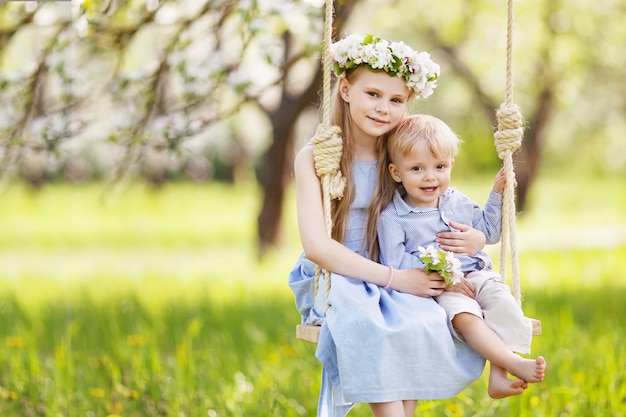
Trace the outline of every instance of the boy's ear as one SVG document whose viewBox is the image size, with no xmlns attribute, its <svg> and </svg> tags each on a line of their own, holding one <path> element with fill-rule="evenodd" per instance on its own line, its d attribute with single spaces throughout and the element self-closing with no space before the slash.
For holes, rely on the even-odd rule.
<svg viewBox="0 0 626 417">
<path fill-rule="evenodd" d="M 400 177 L 398 171 L 397 167 L 392 163 L 390 163 L 388 169 L 389 167 L 389 171 L 392 177 L 395 182 L 400 183 L 402 182 Z"/>
<path fill-rule="evenodd" d="M 339 80 L 339 93 L 341 97 L 344 101 L 348 103 L 349 101 L 349 97 L 350 85 L 348 81 L 345 77 L 340 77 Z"/>
<path fill-rule="evenodd" d="M 450 167 L 452 168 L 453 167 L 455 163 L 455 159 L 451 159 L 451 163 Z"/>
</svg>

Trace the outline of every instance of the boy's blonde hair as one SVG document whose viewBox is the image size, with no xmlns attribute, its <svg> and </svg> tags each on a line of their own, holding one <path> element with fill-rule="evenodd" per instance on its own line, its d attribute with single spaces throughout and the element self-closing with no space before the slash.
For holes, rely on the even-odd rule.
<svg viewBox="0 0 626 417">
<path fill-rule="evenodd" d="M 398 125 L 389 135 L 387 146 L 388 154 L 392 162 L 396 160 L 399 156 L 407 155 L 413 152 L 417 144 L 424 144 L 433 156 L 440 158 L 454 158 L 458 152 L 460 140 L 447 124 L 434 116 L 422 114 L 417 114 L 408 117 L 401 121 Z"/>
<path fill-rule="evenodd" d="M 368 218 L 365 231 L 370 258 L 379 261 L 379 250 L 377 234 L 377 225 L 380 214 L 388 204 L 392 201 L 394 192 L 398 186 L 389 173 L 388 165 L 400 156 L 413 152 L 417 144 L 423 143 L 430 152 L 437 158 L 454 158 L 458 151 L 460 140 L 447 124 L 432 115 L 417 114 L 406 117 L 390 132 L 386 135 L 384 145 L 379 157 L 377 185 L 368 209 Z"/>
</svg>

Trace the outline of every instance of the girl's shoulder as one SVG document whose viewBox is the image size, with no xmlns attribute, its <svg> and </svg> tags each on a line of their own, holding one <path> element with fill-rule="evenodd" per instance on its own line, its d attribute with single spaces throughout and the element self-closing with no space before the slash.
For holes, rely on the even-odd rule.
<svg viewBox="0 0 626 417">
<path fill-rule="evenodd" d="M 314 156 L 314 145 L 309 142 L 300 149 L 296 154 L 295 158 L 295 162 L 296 164 L 301 160 L 312 161 Z"/>
<path fill-rule="evenodd" d="M 294 163 L 294 170 L 296 177 L 303 176 L 313 176 L 317 178 L 315 173 L 314 152 L 314 146 L 309 143 L 299 150 L 295 156 Z"/>
</svg>

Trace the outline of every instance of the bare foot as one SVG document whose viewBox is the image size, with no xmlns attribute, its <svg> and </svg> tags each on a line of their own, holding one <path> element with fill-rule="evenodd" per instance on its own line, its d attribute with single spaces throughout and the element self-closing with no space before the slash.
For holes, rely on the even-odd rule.
<svg viewBox="0 0 626 417">
<path fill-rule="evenodd" d="M 520 357 L 520 361 L 512 368 L 508 370 L 511 374 L 529 383 L 534 383 L 543 381 L 545 375 L 546 363 L 544 357 L 540 356 L 535 359 L 528 359 Z"/>
<path fill-rule="evenodd" d="M 498 367 L 491 364 L 490 367 L 490 373 L 488 391 L 489 396 L 494 399 L 500 399 L 515 395 L 518 395 L 522 393 L 527 389 L 528 385 L 526 381 L 520 379 L 512 380 L 508 378 L 507 371 L 503 368 Z"/>
</svg>

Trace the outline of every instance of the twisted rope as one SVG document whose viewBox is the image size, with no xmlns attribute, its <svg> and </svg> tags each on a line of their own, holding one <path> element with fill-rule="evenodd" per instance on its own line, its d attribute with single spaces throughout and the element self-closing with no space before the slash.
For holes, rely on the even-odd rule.
<svg viewBox="0 0 626 417">
<path fill-rule="evenodd" d="M 506 269 L 507 251 L 511 250 L 511 261 L 513 294 L 517 302 L 521 307 L 521 290 L 516 230 L 515 217 L 515 200 L 514 189 L 515 175 L 512 157 L 514 152 L 521 146 L 523 135 L 523 117 L 518 106 L 514 104 L 513 95 L 513 4 L 514 0 L 508 0 L 507 33 L 506 87 L 506 98 L 496 113 L 498 130 L 494 133 L 494 143 L 499 157 L 502 161 L 506 177 L 506 184 L 503 196 L 502 229 L 500 259 L 500 273 L 506 282 Z"/>
<path fill-rule="evenodd" d="M 341 129 L 337 126 L 330 126 L 330 104 L 332 61 L 330 54 L 330 47 L 332 39 L 333 0 L 327 0 L 325 7 L 325 20 L 322 57 L 323 85 L 322 112 L 322 121 L 311 141 L 314 146 L 314 158 L 316 174 L 320 178 L 325 225 L 328 236 L 332 236 L 332 200 L 342 198 L 346 184 L 346 180 L 343 176 L 340 169 L 340 163 L 343 150 L 343 141 Z M 325 276 L 325 300 L 327 300 L 331 284 L 330 271 L 323 271 L 321 267 L 317 265 L 314 283 L 314 299 L 317 296 L 320 278 L 323 272 Z"/>
</svg>

